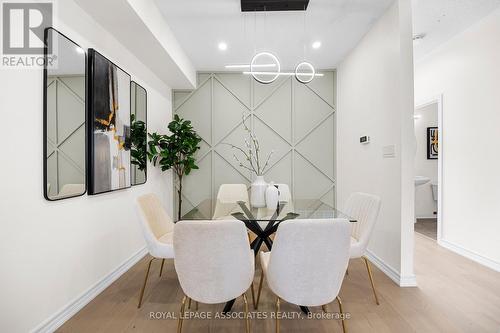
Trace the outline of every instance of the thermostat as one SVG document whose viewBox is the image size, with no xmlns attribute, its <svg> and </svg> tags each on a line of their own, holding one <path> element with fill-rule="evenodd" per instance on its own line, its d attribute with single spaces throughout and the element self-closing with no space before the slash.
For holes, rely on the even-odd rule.
<svg viewBox="0 0 500 333">
<path fill-rule="evenodd" d="M 364 136 L 360 137 L 360 143 L 363 144 L 368 144 L 370 141 L 370 137 L 368 136 Z"/>
</svg>

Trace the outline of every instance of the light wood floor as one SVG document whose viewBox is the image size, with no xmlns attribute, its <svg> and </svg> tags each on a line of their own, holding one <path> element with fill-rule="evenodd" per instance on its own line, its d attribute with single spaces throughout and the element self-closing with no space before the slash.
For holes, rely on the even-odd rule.
<svg viewBox="0 0 500 333">
<path fill-rule="evenodd" d="M 432 239 L 437 240 L 437 219 L 435 218 L 419 218 L 415 224 L 414 225 L 414 231 L 419 233 Z"/>
<path fill-rule="evenodd" d="M 415 264 L 418 288 L 399 288 L 381 272 L 374 267 L 374 275 L 380 298 L 380 307 L 375 304 L 362 260 L 351 261 L 340 295 L 343 299 L 345 311 L 350 312 L 352 317 L 347 323 L 349 332 L 493 332 L 500 333 L 500 274 L 493 271 L 440 247 L 430 239 L 415 233 Z M 142 308 L 137 310 L 138 293 L 143 281 L 147 261 L 146 257 L 61 327 L 59 332 L 175 332 L 177 322 L 172 319 L 157 320 L 149 319 L 150 312 L 178 312 L 182 296 L 172 262 L 166 262 L 163 274 L 159 279 L 159 262 L 153 265 Z M 335 320 L 318 320 L 297 319 L 281 321 L 281 332 L 342 332 L 340 323 Z M 243 320 L 220 320 L 188 320 L 185 324 L 182 332 L 245 332 Z M 274 319 L 256 320 L 252 321 L 252 332 L 274 332 Z M 274 298 L 268 289 L 264 287 L 259 311 L 274 311 Z M 199 311 L 222 311 L 222 305 L 211 306 L 200 304 Z M 295 306 L 284 303 L 281 311 L 298 311 Z M 242 301 L 238 300 L 233 310 L 242 311 Z M 329 311 L 337 311 L 336 303 L 328 305 Z M 321 309 L 314 308 L 313 312 L 321 313 Z M 255 285 L 258 281 L 260 270 L 256 275 Z M 252 298 L 248 292 L 249 303 Z"/>
</svg>

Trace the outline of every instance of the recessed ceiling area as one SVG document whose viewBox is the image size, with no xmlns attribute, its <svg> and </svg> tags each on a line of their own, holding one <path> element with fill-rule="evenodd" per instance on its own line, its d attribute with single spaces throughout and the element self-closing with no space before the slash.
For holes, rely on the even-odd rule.
<svg viewBox="0 0 500 333">
<path fill-rule="evenodd" d="M 310 61 L 317 69 L 334 68 L 359 41 L 393 2 L 393 0 L 310 0 L 307 11 L 298 11 L 242 13 L 240 0 L 194 0 L 172 1 L 156 0 L 157 5 L 177 39 L 197 70 L 222 70 L 227 64 L 248 64 L 255 52 L 264 50 L 271 51 L 277 55 L 284 69 L 291 69 L 304 60 Z M 223 51 L 217 46 L 223 41 L 228 47 Z M 320 47 L 313 48 L 313 42 L 319 42 Z"/>
<path fill-rule="evenodd" d="M 413 0 L 413 25 L 414 35 L 425 34 L 424 38 L 414 42 L 414 56 L 416 61 L 422 58 L 437 47 L 474 24 L 500 6 L 500 0 Z"/>
</svg>

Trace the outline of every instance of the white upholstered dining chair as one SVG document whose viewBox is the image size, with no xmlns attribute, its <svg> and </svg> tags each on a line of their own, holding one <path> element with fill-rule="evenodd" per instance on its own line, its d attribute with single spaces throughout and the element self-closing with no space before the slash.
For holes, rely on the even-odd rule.
<svg viewBox="0 0 500 333">
<path fill-rule="evenodd" d="M 243 201 L 248 207 L 249 201 L 247 186 L 244 184 L 222 184 L 219 188 L 216 200 L 215 210 L 212 219 L 233 219 L 230 213 L 233 213 L 240 210 L 240 209 L 237 203 L 239 201 Z"/>
<path fill-rule="evenodd" d="M 379 305 L 379 301 L 375 287 L 370 264 L 365 255 L 366 250 L 376 222 L 379 214 L 381 203 L 380 197 L 369 194 L 357 192 L 352 194 L 348 199 L 344 208 L 344 212 L 349 216 L 354 218 L 358 221 L 353 224 L 351 239 L 350 254 L 350 258 L 353 259 L 362 258 L 365 263 L 375 299 L 376 304 Z"/>
<path fill-rule="evenodd" d="M 145 289 L 149 274 L 152 262 L 156 259 L 162 259 L 160 273 L 161 277 L 165 259 L 170 259 L 174 258 L 173 243 L 173 236 L 174 224 L 171 218 L 164 210 L 158 197 L 154 193 L 149 193 L 141 196 L 137 198 L 138 213 L 140 217 L 141 226 L 149 253 L 152 257 L 149 261 L 143 285 L 140 292 L 138 307 L 141 307 Z"/>
<path fill-rule="evenodd" d="M 198 303 L 212 304 L 223 303 L 242 296 L 245 304 L 246 320 L 246 333 L 250 331 L 249 313 L 246 292 L 252 284 L 254 275 L 254 254 L 249 248 L 246 228 L 243 222 L 232 220 L 221 220 L 216 223 L 211 223 L 207 221 L 181 221 L 176 223 L 174 229 L 174 249 L 176 256 L 174 261 L 180 284 L 185 295 L 182 301 L 178 325 L 178 332 L 181 332 L 183 323 L 182 315 L 184 311 L 186 302 L 193 300 Z"/>
<path fill-rule="evenodd" d="M 316 219 L 314 220 L 290 220 L 282 222 L 279 227 L 273 244 L 272 251 L 260 253 L 262 272 L 255 308 L 258 308 L 264 275 L 270 289 L 277 295 L 276 308 L 276 332 L 279 332 L 279 323 L 280 299 L 300 306 L 321 306 L 326 313 L 326 305 L 336 299 L 342 315 L 342 326 L 345 333 L 346 328 L 343 316 L 342 301 L 338 296 L 348 263 L 349 257 L 349 248 L 351 225 L 346 219 Z"/>
</svg>

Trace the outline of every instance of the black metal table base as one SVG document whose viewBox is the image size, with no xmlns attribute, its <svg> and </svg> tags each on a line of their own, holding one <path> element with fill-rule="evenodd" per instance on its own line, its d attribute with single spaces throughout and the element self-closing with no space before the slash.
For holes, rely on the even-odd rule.
<svg viewBox="0 0 500 333">
<path fill-rule="evenodd" d="M 280 223 L 283 221 L 296 218 L 299 215 L 294 213 L 288 213 L 283 219 L 278 219 L 278 217 L 285 204 L 280 203 L 272 217 L 267 220 L 268 223 L 264 230 L 259 224 L 259 220 L 254 218 L 253 214 L 249 211 L 244 202 L 237 202 L 244 213 L 235 213 L 231 215 L 245 223 L 246 227 L 256 235 L 256 238 L 251 242 L 250 247 L 254 252 L 254 256 L 256 257 L 263 243 L 266 244 L 267 248 L 271 250 L 273 242 L 270 236 L 275 233 Z M 225 313 L 230 312 L 235 301 L 234 299 L 225 304 L 223 311 Z M 306 314 L 310 313 L 309 308 L 300 305 L 301 310 Z"/>
</svg>

